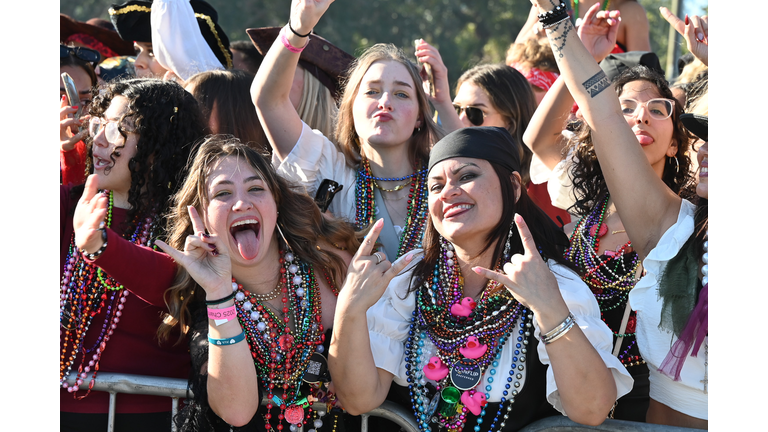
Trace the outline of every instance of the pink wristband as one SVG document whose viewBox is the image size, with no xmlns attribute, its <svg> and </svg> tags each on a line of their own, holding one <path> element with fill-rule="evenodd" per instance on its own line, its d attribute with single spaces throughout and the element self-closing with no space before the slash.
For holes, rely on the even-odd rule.
<svg viewBox="0 0 768 432">
<path fill-rule="evenodd" d="M 222 309 L 216 309 L 208 308 L 208 318 L 214 320 L 216 326 L 218 326 L 234 319 L 236 319 L 237 315 L 236 309 L 234 305 L 230 306 L 230 307 Z"/>
<path fill-rule="evenodd" d="M 299 48 L 292 46 L 287 38 L 285 34 L 285 27 L 283 27 L 280 31 L 279 36 L 282 43 L 285 47 L 285 48 L 294 53 L 301 53 L 307 45 L 309 42 L 309 38 L 306 43 L 303 47 Z"/>
</svg>

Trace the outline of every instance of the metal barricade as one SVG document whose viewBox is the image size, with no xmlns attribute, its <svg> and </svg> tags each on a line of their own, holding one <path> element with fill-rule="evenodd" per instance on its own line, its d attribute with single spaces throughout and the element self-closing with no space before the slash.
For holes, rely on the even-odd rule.
<svg viewBox="0 0 768 432">
<path fill-rule="evenodd" d="M 161 377 L 100 372 L 92 390 L 108 392 L 110 397 L 107 432 L 114 432 L 115 410 L 117 393 L 154 395 L 171 397 L 172 417 L 177 414 L 179 399 L 191 397 L 192 393 L 187 391 L 187 380 Z M 385 401 L 381 406 L 367 413 L 361 415 L 362 426 L 360 432 L 367 432 L 369 417 L 380 417 L 391 421 L 400 426 L 403 432 L 418 432 L 417 423 L 409 411 L 389 401 Z M 86 388 L 92 380 L 89 376 L 79 387 Z M 67 382 L 71 385 L 75 385 L 75 381 L 73 377 Z M 171 422 L 171 431 L 176 432 L 175 424 Z M 262 405 L 266 405 L 267 400 L 262 400 Z"/>
</svg>

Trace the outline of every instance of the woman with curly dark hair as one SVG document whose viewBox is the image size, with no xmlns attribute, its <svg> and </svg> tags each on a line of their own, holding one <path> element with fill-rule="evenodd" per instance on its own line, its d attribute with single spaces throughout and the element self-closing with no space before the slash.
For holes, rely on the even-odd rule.
<svg viewBox="0 0 768 432">
<path fill-rule="evenodd" d="M 579 268 L 580 274 L 598 300 L 603 318 L 614 333 L 614 353 L 629 370 L 635 381 L 632 392 L 620 399 L 613 412 L 614 419 L 644 421 L 649 402 L 648 368 L 638 349 L 635 331 L 637 313 L 628 305 L 629 294 L 643 273 L 640 257 L 629 238 L 612 199 L 592 142 L 593 128 L 581 119 L 570 125 L 575 130 L 569 140 L 560 135 L 563 117 L 568 116 L 573 99 L 560 76 L 540 105 L 524 137 L 538 158 L 555 171 L 564 172 L 568 175 L 570 212 L 578 217 L 563 228 L 570 238 L 571 244 L 564 256 Z M 664 77 L 653 69 L 640 65 L 625 71 L 613 79 L 613 87 L 618 95 L 626 123 L 632 128 L 638 143 L 655 173 L 673 193 L 691 195 L 690 159 L 687 155 L 689 136 L 679 119 L 683 109 L 675 100 Z M 597 12 L 598 6 L 592 6 L 578 33 L 597 62 L 609 53 L 610 45 L 594 23 L 596 17 L 606 23 L 608 12 Z M 550 186 L 561 182 L 551 177 Z M 616 20 L 610 26 L 614 32 Z M 564 149 L 570 156 L 563 157 Z"/>
<path fill-rule="evenodd" d="M 186 181 L 174 199 L 174 208 L 169 219 L 169 242 L 157 244 L 178 262 L 181 268 L 174 285 L 168 290 L 170 314 L 158 332 L 163 340 L 178 326 L 189 338 L 192 367 L 189 385 L 195 397 L 181 412 L 176 424 L 184 431 L 229 431 L 232 425 L 238 430 L 257 431 L 288 427 L 295 431 L 296 425 L 307 424 L 323 430 L 336 430 L 338 409 L 324 368 L 338 291 L 345 277 L 349 254 L 336 248 L 333 244 L 356 248 L 354 229 L 344 221 L 324 217 L 312 199 L 276 173 L 266 157 L 232 136 L 214 135 L 202 143 L 190 165 Z M 267 407 L 259 407 L 264 396 L 271 402 Z"/>
<path fill-rule="evenodd" d="M 172 283 L 176 270 L 174 262 L 166 255 L 154 249 L 154 242 L 163 232 L 163 218 L 168 209 L 169 198 L 177 190 L 193 142 L 202 136 L 205 125 L 196 100 L 177 83 L 145 79 L 133 79 L 110 84 L 94 100 L 90 109 L 89 176 L 84 187 L 62 186 L 60 204 L 61 241 L 60 330 L 60 414 L 62 430 L 105 430 L 110 402 L 108 393 L 90 391 L 98 371 L 182 378 L 187 377 L 189 358 L 186 347 L 159 345 L 155 337 L 165 307 L 164 292 Z M 170 430 L 171 405 L 167 397 L 121 394 L 116 400 L 115 430 Z"/>
</svg>

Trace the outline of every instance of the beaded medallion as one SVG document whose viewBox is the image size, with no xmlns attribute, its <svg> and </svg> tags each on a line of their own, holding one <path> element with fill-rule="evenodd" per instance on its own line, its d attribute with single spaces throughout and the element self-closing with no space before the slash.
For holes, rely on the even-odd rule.
<svg viewBox="0 0 768 432">
<path fill-rule="evenodd" d="M 321 318 L 321 297 L 318 283 L 311 265 L 301 260 L 289 251 L 280 258 L 281 274 L 279 283 L 282 287 L 282 317 L 278 317 L 266 303 L 260 300 L 259 295 L 250 293 L 233 279 L 232 286 L 235 293 L 235 304 L 238 320 L 244 332 L 260 379 L 265 385 L 270 403 L 264 416 L 266 425 L 270 429 L 272 402 L 280 409 L 279 419 L 288 421 L 292 427 L 312 420 L 312 416 L 305 414 L 304 409 L 318 401 L 323 407 L 316 410 L 314 424 L 323 422 L 316 416 L 331 409 L 335 402 L 335 395 L 327 391 L 327 382 L 311 382 L 309 394 L 301 395 L 300 389 L 305 373 L 311 367 L 320 370 L 319 359 L 324 357 L 318 354 L 323 352 L 325 336 Z M 294 331 L 290 327 L 291 310 L 294 317 Z M 312 373 L 313 380 L 318 378 Z M 277 396 L 275 389 L 282 395 Z"/>
<path fill-rule="evenodd" d="M 528 340 L 532 327 L 532 313 L 516 300 L 505 287 L 491 280 L 476 303 L 463 300 L 463 279 L 451 243 L 441 238 L 441 256 L 435 266 L 432 279 L 423 282 L 416 292 L 416 308 L 413 312 L 408 339 L 405 346 L 406 372 L 412 406 L 421 431 L 430 431 L 430 424 L 434 423 L 449 430 L 463 430 L 469 411 L 477 416 L 477 431 L 484 420 L 486 402 L 489 398 L 494 379 L 506 379 L 500 405 L 493 419 L 489 430 L 501 430 L 509 416 L 514 400 L 524 380 Z M 507 342 L 515 343 L 511 365 L 501 365 L 502 351 Z M 424 349 L 427 338 L 435 346 L 436 356 L 426 361 Z M 437 382 L 436 395 L 431 399 L 427 379 Z M 472 308 L 465 316 L 456 305 L 462 303 Z M 509 367 L 509 377 L 503 377 L 501 373 L 500 367 Z M 509 259 L 509 238 L 502 262 Z M 489 376 L 483 380 L 486 370 Z"/>
<path fill-rule="evenodd" d="M 376 210 L 375 206 L 374 187 L 375 181 L 399 181 L 411 179 L 408 197 L 408 204 L 404 229 L 400 237 L 397 255 L 392 261 L 411 250 L 420 248 L 428 216 L 428 203 L 426 191 L 427 179 L 427 168 L 423 167 L 412 174 L 401 178 L 379 178 L 372 175 L 369 161 L 363 156 L 357 176 L 355 187 L 356 201 L 356 210 L 355 225 L 357 230 L 361 230 L 371 225 L 375 220 Z"/>
<path fill-rule="evenodd" d="M 607 233 L 607 228 L 604 223 L 609 199 L 609 196 L 597 204 L 590 213 L 577 222 L 570 239 L 570 246 L 564 254 L 567 260 L 577 265 L 582 279 L 588 286 L 597 299 L 601 312 L 601 317 L 612 330 L 614 337 L 625 338 L 626 347 L 618 357 L 625 367 L 645 364 L 640 355 L 635 336 L 636 320 L 636 312 L 631 310 L 625 333 L 619 333 L 620 329 L 614 331 L 614 327 L 621 324 L 621 315 L 627 306 L 629 292 L 635 285 L 636 272 L 640 263 L 638 255 L 631 246 L 629 241 L 615 252 L 600 255 L 599 239 Z M 618 314 L 618 323 L 613 323 L 606 319 L 605 314 Z"/>
<path fill-rule="evenodd" d="M 76 247 L 73 233 L 60 286 L 60 336 L 61 344 L 60 367 L 60 386 L 67 389 L 77 399 L 87 397 L 93 387 L 99 367 L 99 361 L 120 320 L 129 292 L 120 284 L 95 264 L 87 261 L 80 250 Z M 131 242 L 137 245 L 151 246 L 156 235 L 157 223 L 155 217 L 138 218 L 134 221 L 136 227 L 130 238 Z M 105 310 L 105 316 L 99 335 L 92 346 L 84 346 L 84 340 L 95 316 Z M 109 228 L 112 222 L 113 196 L 111 192 L 103 191 L 110 197 L 104 227 Z M 79 357 L 79 363 L 75 385 L 71 386 L 66 381 Z M 91 371 L 94 372 L 85 395 L 77 395 L 81 385 Z"/>
</svg>

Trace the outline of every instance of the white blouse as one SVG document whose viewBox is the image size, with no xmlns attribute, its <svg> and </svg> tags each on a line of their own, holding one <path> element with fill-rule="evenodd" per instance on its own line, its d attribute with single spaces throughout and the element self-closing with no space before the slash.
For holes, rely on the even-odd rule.
<svg viewBox="0 0 768 432">
<path fill-rule="evenodd" d="M 393 374 L 395 383 L 407 386 L 405 348 L 416 298 L 415 292 L 406 296 L 410 283 L 414 264 L 419 260 L 418 256 L 409 266 L 407 270 L 394 278 L 380 300 L 367 311 L 367 318 L 371 348 L 376 366 Z M 599 307 L 592 293 L 575 272 L 551 260 L 547 263 L 556 278 L 563 298 L 577 323 L 611 371 L 617 387 L 617 398 L 626 394 L 632 389 L 633 379 L 618 359 L 612 355 L 612 332 L 601 319 Z M 547 401 L 560 412 L 565 414 L 562 405 L 552 369 L 547 368 Z M 499 402 L 505 389 L 506 381 L 502 379 L 495 379 L 489 394 L 488 402 Z M 503 347 L 499 364 L 508 367 L 513 363 L 514 344 L 511 337 Z M 423 366 L 436 352 L 436 348 L 427 337 L 423 349 Z M 542 364 L 549 365 L 550 361 L 544 344 L 539 342 L 537 351 Z M 534 316 L 534 336 L 540 340 L 540 329 Z M 481 387 L 487 385 L 490 369 L 489 367 L 482 378 Z M 525 379 L 524 374 L 519 384 L 524 385 Z M 514 327 L 519 329 L 519 318 Z"/>
<path fill-rule="evenodd" d="M 686 357 L 680 376 L 680 381 L 675 381 L 658 371 L 659 367 L 677 338 L 671 330 L 659 328 L 661 318 L 662 302 L 658 297 L 659 281 L 670 259 L 674 258 L 694 231 L 694 216 L 695 206 L 687 200 L 682 200 L 677 222 L 666 231 L 656 246 L 642 262 L 647 273 L 630 292 L 629 299 L 632 309 L 637 311 L 637 341 L 642 356 L 647 362 L 650 373 L 650 397 L 659 402 L 685 414 L 702 419 L 708 420 L 708 394 L 704 391 L 707 377 L 707 336 L 696 357 Z"/>
</svg>

